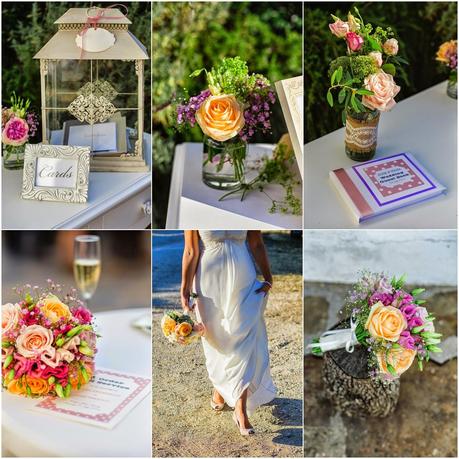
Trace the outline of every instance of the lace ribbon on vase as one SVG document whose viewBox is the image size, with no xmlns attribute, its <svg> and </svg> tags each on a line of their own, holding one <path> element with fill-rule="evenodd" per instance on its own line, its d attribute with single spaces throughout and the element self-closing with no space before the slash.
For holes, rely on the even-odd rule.
<svg viewBox="0 0 459 459">
<path fill-rule="evenodd" d="M 347 117 L 346 121 L 345 136 L 345 142 L 348 147 L 354 150 L 365 152 L 373 149 L 376 147 L 379 116 L 376 118 L 368 122 L 363 122 Z"/>
</svg>

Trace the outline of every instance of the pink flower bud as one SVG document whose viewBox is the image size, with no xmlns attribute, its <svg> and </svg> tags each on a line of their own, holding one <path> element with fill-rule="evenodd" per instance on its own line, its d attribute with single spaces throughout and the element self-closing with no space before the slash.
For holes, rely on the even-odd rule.
<svg viewBox="0 0 459 459">
<path fill-rule="evenodd" d="M 346 39 L 349 49 L 354 52 L 359 50 L 362 48 L 364 41 L 362 37 L 356 33 L 354 32 L 348 32 L 346 35 Z"/>
</svg>

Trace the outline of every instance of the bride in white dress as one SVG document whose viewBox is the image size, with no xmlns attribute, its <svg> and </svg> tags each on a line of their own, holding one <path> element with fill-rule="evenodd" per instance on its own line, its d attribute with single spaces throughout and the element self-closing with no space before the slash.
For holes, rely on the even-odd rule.
<svg viewBox="0 0 459 459">
<path fill-rule="evenodd" d="M 249 435 L 255 433 L 248 417 L 257 407 L 270 401 L 275 397 L 276 391 L 270 372 L 268 347 L 264 313 L 267 301 L 267 296 L 273 282 L 266 251 L 260 231 L 194 231 L 185 231 L 185 244 L 182 265 L 181 301 L 183 310 L 188 314 L 195 305 L 190 305 L 190 295 L 193 291 L 197 293 L 196 312 L 198 320 L 204 324 L 206 331 L 202 340 L 209 378 L 214 388 L 210 404 L 213 410 L 220 411 L 224 409 L 225 404 L 234 409 L 233 418 L 242 435 Z M 256 279 L 255 261 L 264 279 L 264 283 Z"/>
</svg>

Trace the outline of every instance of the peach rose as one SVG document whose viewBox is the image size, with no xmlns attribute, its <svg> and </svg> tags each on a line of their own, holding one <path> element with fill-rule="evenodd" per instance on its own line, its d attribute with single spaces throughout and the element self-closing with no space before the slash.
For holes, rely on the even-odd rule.
<svg viewBox="0 0 459 459">
<path fill-rule="evenodd" d="M 383 49 L 386 54 L 391 55 L 397 55 L 399 49 L 398 42 L 395 38 L 389 38 L 383 45 Z"/>
<path fill-rule="evenodd" d="M 17 304 L 8 303 L 2 306 L 2 333 L 6 333 L 12 330 L 17 326 L 22 314 L 21 313 L 21 307 Z"/>
<path fill-rule="evenodd" d="M 395 342 L 399 339 L 401 332 L 405 330 L 407 326 L 406 320 L 400 310 L 392 306 L 385 306 L 380 301 L 372 306 L 369 316 L 365 325 L 365 327 L 369 332 L 372 337 L 386 339 L 384 340 Z"/>
<path fill-rule="evenodd" d="M 32 325 L 25 328 L 19 335 L 16 342 L 17 351 L 23 356 L 27 358 L 32 358 L 50 349 L 53 341 L 53 332 L 39 325 Z"/>
<path fill-rule="evenodd" d="M 22 395 L 26 393 L 26 387 L 24 383 L 18 379 L 13 379 L 13 380 L 9 382 L 7 386 L 7 390 L 11 393 L 15 395 Z"/>
<path fill-rule="evenodd" d="M 382 53 L 374 51 L 369 53 L 369 56 L 373 58 L 375 62 L 378 67 L 381 67 L 383 63 Z"/>
<path fill-rule="evenodd" d="M 33 378 L 27 377 L 26 380 L 27 380 L 27 384 L 30 389 L 32 394 L 35 395 L 44 395 L 48 393 L 49 391 L 49 387 L 48 383 L 45 379 L 39 378 Z"/>
<path fill-rule="evenodd" d="M 350 30 L 349 24 L 339 19 L 335 19 L 335 21 L 333 24 L 329 24 L 329 27 L 332 33 L 336 36 L 343 39 Z"/>
<path fill-rule="evenodd" d="M 173 333 L 177 324 L 172 318 L 166 315 L 162 318 L 161 325 L 161 327 L 163 332 L 165 336 L 169 336 L 172 332 Z"/>
<path fill-rule="evenodd" d="M 187 323 L 188 322 L 184 322 L 176 326 L 175 331 L 176 334 L 180 336 L 185 337 L 191 334 L 193 328 L 192 328 L 191 324 Z"/>
<path fill-rule="evenodd" d="M 380 371 L 381 372 L 388 375 L 392 375 L 386 366 L 389 364 L 393 367 L 398 377 L 407 370 L 409 369 L 413 362 L 417 351 L 401 347 L 396 349 L 390 349 L 387 353 L 386 351 L 382 351 L 377 354 L 377 358 Z"/>
<path fill-rule="evenodd" d="M 53 323 L 58 322 L 62 317 L 67 319 L 71 317 L 70 309 L 55 296 L 54 295 L 50 295 L 42 301 L 41 312 Z"/>
<path fill-rule="evenodd" d="M 370 96 L 362 96 L 362 104 L 371 109 L 378 110 L 383 112 L 392 109 L 396 103 L 394 98 L 400 90 L 400 87 L 396 85 L 392 76 L 381 70 L 365 78 L 364 83 L 365 88 L 373 92 L 374 94 Z"/>
<path fill-rule="evenodd" d="M 243 127 L 245 122 L 243 112 L 243 108 L 236 99 L 234 95 L 221 95 L 213 96 L 211 95 L 203 102 L 196 114 L 196 119 L 203 132 L 208 136 L 217 141 L 223 142 L 236 136 Z"/>
<path fill-rule="evenodd" d="M 68 350 L 61 348 L 56 349 L 52 347 L 48 347 L 41 355 L 41 360 L 47 365 L 53 368 L 55 368 L 60 365 L 64 361 L 69 363 L 73 361 L 75 357 L 73 353 Z"/>
</svg>

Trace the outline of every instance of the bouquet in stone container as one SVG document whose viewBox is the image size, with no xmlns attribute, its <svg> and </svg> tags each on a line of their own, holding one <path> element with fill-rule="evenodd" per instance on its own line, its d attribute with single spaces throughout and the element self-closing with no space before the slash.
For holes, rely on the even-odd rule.
<svg viewBox="0 0 459 459">
<path fill-rule="evenodd" d="M 48 279 L 48 286 L 42 289 L 28 285 L 15 289 L 21 299 L 15 304 L 9 303 L 2 306 L 2 386 L 12 394 L 36 397 L 51 395 L 63 398 L 70 396 L 72 391 L 77 390 L 90 381 L 94 371 L 94 357 L 97 351 L 96 344 L 96 334 L 92 325 L 93 317 L 90 312 L 76 296 L 76 290 L 72 289 L 68 294 L 63 295 L 61 286 Z"/>
<path fill-rule="evenodd" d="M 409 293 L 404 289 L 405 277 L 388 279 L 385 275 L 365 272 L 353 288 L 346 301 L 344 309 L 350 316 L 350 328 L 330 330 L 309 346 L 314 354 L 345 348 L 349 353 L 353 352 L 355 344 L 367 347 L 368 355 L 369 375 L 375 378 L 390 380 L 396 379 L 409 368 L 416 359 L 421 372 L 425 362 L 429 362 L 430 353 L 442 352 L 438 345 L 441 341 L 441 334 L 436 332 L 433 323 L 435 319 L 423 305 L 426 301 L 418 297 L 426 289 L 418 288 Z"/>
</svg>

